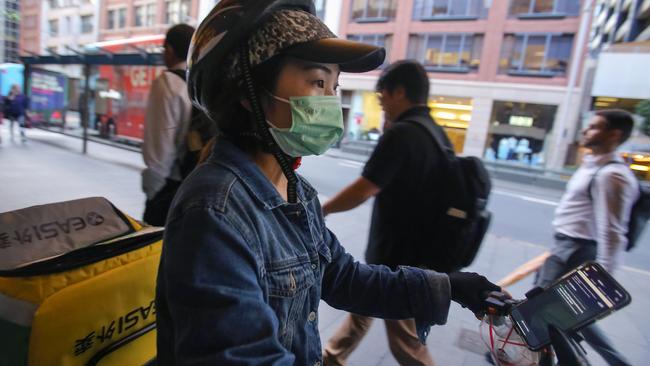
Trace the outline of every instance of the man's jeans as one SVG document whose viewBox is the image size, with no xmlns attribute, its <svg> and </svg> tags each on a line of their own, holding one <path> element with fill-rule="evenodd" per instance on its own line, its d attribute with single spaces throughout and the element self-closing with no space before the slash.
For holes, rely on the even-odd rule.
<svg viewBox="0 0 650 366">
<path fill-rule="evenodd" d="M 554 250 L 552 255 L 548 257 L 540 269 L 535 283 L 537 286 L 546 287 L 553 283 L 558 278 L 587 261 L 593 261 L 596 257 L 596 245 L 580 243 L 573 239 L 568 237 L 556 237 L 556 241 Z M 582 329 L 581 333 L 585 340 L 596 352 L 600 354 L 609 365 L 630 365 L 627 359 L 613 348 L 611 342 L 595 323 L 592 324 Z"/>
</svg>

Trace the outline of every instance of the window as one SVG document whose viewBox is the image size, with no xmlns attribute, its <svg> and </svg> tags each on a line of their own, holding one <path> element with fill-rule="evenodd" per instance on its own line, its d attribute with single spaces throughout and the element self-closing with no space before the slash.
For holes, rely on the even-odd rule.
<svg viewBox="0 0 650 366">
<path fill-rule="evenodd" d="M 483 36 L 476 34 L 413 34 L 409 36 L 408 53 L 408 58 L 419 60 L 425 67 L 428 71 L 441 72 L 455 72 L 464 73 L 476 71 L 480 64 L 480 59 L 483 40 Z"/>
<path fill-rule="evenodd" d="M 134 25 L 137 27 L 150 27 L 155 24 L 156 12 L 156 4 L 148 4 L 144 5 L 139 5 L 135 7 L 135 20 Z"/>
<path fill-rule="evenodd" d="M 126 25 L 126 8 L 119 8 L 117 13 L 118 17 L 117 23 L 119 28 L 121 29 L 125 27 Z"/>
<path fill-rule="evenodd" d="M 348 35 L 347 38 L 349 40 L 360 42 L 386 48 L 386 56 L 383 65 L 388 65 L 390 57 L 389 56 L 391 45 L 392 36 L 389 34 L 360 34 L 354 35 Z"/>
<path fill-rule="evenodd" d="M 577 16 L 580 11 L 580 0 L 512 0 L 510 7 L 510 15 L 522 18 L 537 18 L 554 17 Z"/>
<path fill-rule="evenodd" d="M 550 77 L 560 75 L 565 75 L 572 49 L 573 39 L 573 35 L 565 34 L 511 34 L 505 36 L 499 68 L 499 72 L 513 75 L 536 76 L 546 76 Z"/>
<path fill-rule="evenodd" d="M 134 26 L 138 27 L 142 27 L 144 25 L 145 19 L 145 10 L 146 10 L 144 5 L 140 5 L 135 7 L 135 12 L 134 10 L 135 15 L 134 20 Z"/>
<path fill-rule="evenodd" d="M 352 0 L 352 19 L 357 22 L 374 22 L 387 21 L 395 17 L 395 4 L 396 0 Z"/>
<path fill-rule="evenodd" d="M 325 16 L 326 0 L 315 0 L 314 2 L 317 16 L 323 21 Z"/>
<path fill-rule="evenodd" d="M 58 36 L 59 30 L 59 26 L 58 19 L 51 19 L 53 20 L 49 20 L 49 32 L 50 36 Z"/>
<path fill-rule="evenodd" d="M 185 22 L 189 19 L 190 12 L 191 0 L 173 0 L 171 1 L 166 1 L 165 6 L 165 24 L 175 24 Z"/>
<path fill-rule="evenodd" d="M 457 19 L 474 19 L 486 17 L 488 9 L 484 0 L 415 0 L 413 10 L 413 19 L 424 20 Z"/>
<path fill-rule="evenodd" d="M 156 4 L 151 3 L 153 4 L 147 4 L 146 7 L 146 11 L 145 26 L 146 26 L 150 27 L 155 25 L 156 21 L 156 12 L 157 8 Z"/>
<path fill-rule="evenodd" d="M 87 34 L 88 33 L 92 33 L 93 31 L 93 16 L 91 15 L 84 15 L 80 17 L 81 21 L 81 33 Z"/>
</svg>

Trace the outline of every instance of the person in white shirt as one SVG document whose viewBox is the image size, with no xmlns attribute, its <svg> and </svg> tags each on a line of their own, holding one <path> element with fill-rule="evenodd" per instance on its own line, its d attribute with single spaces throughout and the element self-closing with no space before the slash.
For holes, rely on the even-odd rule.
<svg viewBox="0 0 650 366">
<path fill-rule="evenodd" d="M 581 144 L 592 152 L 585 156 L 581 165 L 569 181 L 565 192 L 556 210 L 553 225 L 555 229 L 555 243 L 550 255 L 539 270 L 536 285 L 546 287 L 563 275 L 586 261 L 595 260 L 613 275 L 621 263 L 623 253 L 627 245 L 626 235 L 632 207 L 639 196 L 639 186 L 631 170 L 624 164 L 611 164 L 610 162 L 624 162 L 615 150 L 631 136 L 634 123 L 632 117 L 629 113 L 622 110 L 605 110 L 597 112 L 583 132 Z M 581 331 L 585 339 L 610 365 L 629 365 L 628 361 L 612 347 L 610 342 L 594 323 Z"/>
<path fill-rule="evenodd" d="M 185 80 L 181 77 L 186 69 L 186 58 L 194 28 L 186 24 L 178 24 L 169 29 L 165 37 L 163 57 L 167 70 L 154 80 L 150 92 L 145 116 L 144 135 L 142 150 L 143 157 L 146 168 L 142 173 L 142 188 L 147 198 L 143 220 L 150 225 L 164 226 L 168 210 L 172 200 L 181 182 L 181 176 L 178 165 L 179 156 L 191 118 L 192 106 L 189 97 Z"/>
</svg>

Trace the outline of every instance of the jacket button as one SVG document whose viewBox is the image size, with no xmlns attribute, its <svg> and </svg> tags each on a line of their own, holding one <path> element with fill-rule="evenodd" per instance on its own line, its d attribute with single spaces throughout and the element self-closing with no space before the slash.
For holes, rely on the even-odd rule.
<svg viewBox="0 0 650 366">
<path fill-rule="evenodd" d="M 311 266 L 312 269 L 315 270 L 317 269 L 317 265 L 314 263 L 312 263 Z"/>
<path fill-rule="evenodd" d="M 316 313 L 312 311 L 312 312 L 309 313 L 308 318 L 309 321 L 312 322 L 316 320 Z"/>
<path fill-rule="evenodd" d="M 315 363 L 314 361 L 314 366 L 321 366 L 321 362 L 320 361 L 316 361 Z"/>
</svg>

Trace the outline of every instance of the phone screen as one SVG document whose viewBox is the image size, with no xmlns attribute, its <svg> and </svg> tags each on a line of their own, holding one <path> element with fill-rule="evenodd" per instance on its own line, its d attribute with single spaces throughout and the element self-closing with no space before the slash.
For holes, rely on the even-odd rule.
<svg viewBox="0 0 650 366">
<path fill-rule="evenodd" d="M 545 290 L 513 308 L 510 315 L 525 341 L 532 349 L 536 350 L 551 343 L 548 331 L 548 325 L 552 324 L 563 330 L 577 330 L 594 320 L 623 306 L 627 305 L 630 301 L 630 296 L 601 266 L 593 262 L 589 262 L 576 269 Z"/>
</svg>

